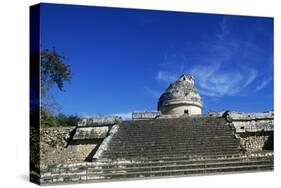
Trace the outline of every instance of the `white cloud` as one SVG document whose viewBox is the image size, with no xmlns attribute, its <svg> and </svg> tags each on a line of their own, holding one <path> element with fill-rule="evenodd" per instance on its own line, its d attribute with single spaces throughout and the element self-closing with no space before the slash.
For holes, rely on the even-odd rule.
<svg viewBox="0 0 281 188">
<path fill-rule="evenodd" d="M 248 72 L 248 78 L 245 83 L 244 82 L 243 88 L 248 86 L 249 85 L 256 79 L 257 75 L 257 71 L 253 69 L 249 69 Z"/>
<path fill-rule="evenodd" d="M 222 62 L 218 61 L 206 66 L 198 65 L 194 67 L 189 72 L 194 75 L 196 82 L 199 88 L 200 94 L 208 96 L 213 96 L 234 95 L 240 93 L 243 89 L 250 85 L 255 79 L 257 75 L 257 71 L 249 68 L 247 71 L 235 70 L 226 70 L 221 67 Z"/>
<path fill-rule="evenodd" d="M 208 42 L 199 42 L 187 47 L 182 53 L 178 52 L 177 54 L 178 58 L 174 58 L 173 54 L 165 54 L 165 62 L 174 62 L 169 64 L 162 64 L 167 66 L 160 69 L 156 76 L 156 79 L 168 82 L 173 82 L 183 73 L 189 73 L 193 75 L 195 79 L 195 83 L 200 93 L 206 96 L 218 96 L 248 95 L 252 92 L 258 91 L 265 87 L 270 80 L 265 80 L 260 83 L 258 81 L 263 77 L 272 75 L 271 65 L 272 63 L 272 55 L 264 46 L 257 43 L 255 41 L 256 36 L 259 36 L 258 30 L 261 25 L 254 23 L 248 23 L 251 25 L 247 28 L 237 28 L 237 24 L 240 24 L 240 18 L 225 16 L 220 24 L 220 31 L 213 40 L 209 40 Z M 185 58 L 179 58 L 182 54 Z M 235 32 L 239 30 L 244 32 Z"/>
<path fill-rule="evenodd" d="M 223 19 L 220 25 L 221 32 L 216 36 L 222 40 L 224 39 L 224 38 L 230 31 L 229 24 L 228 26 L 227 21 L 228 17 L 224 16 L 226 17 L 223 17 Z"/>
<path fill-rule="evenodd" d="M 108 117 L 117 116 L 122 117 L 123 120 L 128 120 L 132 119 L 132 112 L 127 112 L 125 113 L 119 113 L 109 114 L 93 113 L 83 113 L 82 116 L 84 118 L 95 118 Z"/>
<path fill-rule="evenodd" d="M 265 86 L 269 84 L 269 83 L 272 79 L 273 78 L 269 78 L 265 80 L 264 80 L 258 85 L 256 86 L 255 91 L 257 92 L 264 88 Z"/>
<path fill-rule="evenodd" d="M 160 81 L 172 82 L 176 80 L 178 76 L 178 75 L 168 72 L 163 71 L 159 71 L 156 76 L 156 79 Z"/>
<path fill-rule="evenodd" d="M 239 92 L 239 87 L 240 87 L 243 80 L 243 75 L 239 72 L 224 72 L 220 71 L 219 66 L 218 64 L 215 68 L 214 66 L 206 67 L 198 66 L 193 68 L 191 71 L 195 78 L 200 91 L 203 95 L 212 96 L 233 95 Z"/>
<path fill-rule="evenodd" d="M 132 119 L 132 112 L 129 112 L 125 113 L 117 113 L 109 115 L 111 116 L 117 116 L 122 117 L 123 120 L 128 120 Z"/>
<path fill-rule="evenodd" d="M 225 54 L 222 58 L 212 59 L 213 58 L 208 59 L 200 58 L 200 62 L 208 61 L 210 63 L 206 65 L 206 63 L 198 64 L 190 68 L 185 71 L 193 75 L 195 79 L 195 82 L 201 94 L 207 96 L 217 96 L 234 95 L 240 93 L 244 89 L 254 82 L 257 76 L 257 72 L 255 69 L 251 68 L 244 67 L 244 69 L 227 70 L 223 65 L 226 57 Z M 176 80 L 183 72 L 179 71 L 177 72 L 159 71 L 156 77 L 157 80 L 168 82 L 172 82 Z M 148 88 L 145 89 L 153 96 L 158 98 L 161 92 Z"/>
</svg>

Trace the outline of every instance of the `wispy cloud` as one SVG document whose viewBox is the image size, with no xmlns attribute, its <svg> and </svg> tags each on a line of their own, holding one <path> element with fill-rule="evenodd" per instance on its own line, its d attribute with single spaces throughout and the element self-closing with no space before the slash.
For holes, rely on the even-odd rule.
<svg viewBox="0 0 281 188">
<path fill-rule="evenodd" d="M 269 78 L 264 80 L 260 83 L 260 84 L 256 86 L 255 91 L 257 92 L 261 90 L 266 86 L 269 84 L 272 79 L 273 78 Z"/>
<path fill-rule="evenodd" d="M 262 78 L 271 74 L 270 64 L 272 64 L 271 54 L 267 52 L 263 45 L 258 45 L 255 41 L 259 35 L 258 31 L 261 31 L 260 25 L 255 22 L 247 22 L 249 27 L 241 29 L 242 32 L 236 31 L 239 25 L 235 25 L 241 23 L 241 17 L 224 16 L 219 26 L 220 30 L 217 35 L 207 42 L 200 41 L 196 44 L 193 43 L 192 46 L 188 46 L 182 53 L 186 58 L 182 58 L 179 54 L 178 62 L 175 61 L 174 53 L 171 56 L 171 60 L 169 60 L 169 55 L 165 54 L 165 60 L 167 65 L 166 69 L 162 66 L 161 71 L 157 72 L 156 79 L 167 82 L 173 82 L 181 73 L 191 73 L 195 77 L 195 81 L 201 94 L 207 96 L 221 96 L 246 95 L 252 92 L 259 91 L 268 84 L 271 80 L 265 80 L 261 83 L 257 82 Z M 171 65 L 178 68 L 171 68 Z M 264 66 L 265 64 L 270 66 Z M 262 71 L 260 70 L 262 66 Z"/>
<path fill-rule="evenodd" d="M 84 118 L 95 118 L 108 117 L 117 116 L 122 117 L 123 120 L 127 120 L 132 119 L 132 112 L 126 112 L 124 113 L 118 113 L 110 114 L 94 113 L 83 113 L 82 116 Z"/>
<path fill-rule="evenodd" d="M 253 82 L 256 77 L 257 73 L 255 69 L 251 69 L 247 70 L 248 74 L 243 73 L 243 71 L 235 70 L 222 71 L 220 62 L 218 62 L 214 65 L 204 66 L 196 66 L 191 69 L 190 72 L 195 78 L 199 87 L 200 92 L 202 95 L 211 96 L 218 96 L 231 95 L 229 96 L 235 95 L 239 93 L 245 88 Z"/>
<path fill-rule="evenodd" d="M 251 84 L 256 78 L 257 76 L 257 71 L 253 69 L 249 69 L 248 72 L 248 76 L 247 74 L 248 77 L 242 88 L 244 88 Z"/>
<path fill-rule="evenodd" d="M 124 120 L 128 120 L 132 119 L 132 112 L 128 112 L 124 113 L 117 113 L 109 115 L 111 116 L 118 116 L 122 118 Z"/>
<path fill-rule="evenodd" d="M 217 36 L 219 38 L 223 40 L 230 32 L 231 29 L 229 24 L 228 23 L 228 17 L 224 16 L 222 20 L 220 26 L 221 31 L 220 32 Z"/>
<path fill-rule="evenodd" d="M 171 73 L 172 72 L 159 71 L 156 76 L 156 79 L 160 81 L 171 82 L 176 80 L 178 76 L 178 75 Z"/>
</svg>

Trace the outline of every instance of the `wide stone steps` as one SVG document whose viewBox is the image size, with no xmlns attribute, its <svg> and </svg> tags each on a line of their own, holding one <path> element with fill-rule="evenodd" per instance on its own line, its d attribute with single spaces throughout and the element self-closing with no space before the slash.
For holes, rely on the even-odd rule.
<svg viewBox="0 0 281 188">
<path fill-rule="evenodd" d="M 168 146 L 168 144 L 164 142 L 160 143 L 155 142 L 151 142 L 144 144 L 137 144 L 131 145 L 128 143 L 119 142 L 116 144 L 112 144 L 107 148 L 116 148 L 121 149 L 128 148 L 126 149 L 133 148 L 131 149 L 138 148 L 142 148 L 153 147 L 154 149 L 164 147 L 168 147 L 172 148 L 177 147 L 183 147 L 188 146 L 193 147 L 197 147 L 203 144 L 207 146 L 224 145 L 229 145 L 238 144 L 238 141 L 228 140 L 224 142 L 223 143 L 218 141 L 219 142 L 212 142 L 198 141 L 196 142 L 192 145 L 187 142 L 175 143 L 170 143 Z"/>
<path fill-rule="evenodd" d="M 215 118 L 189 118 L 167 119 L 161 119 L 141 121 L 129 121 L 115 127 L 116 131 L 109 135 L 109 139 L 104 143 L 100 152 L 94 156 L 92 165 L 86 168 L 87 179 L 84 181 L 89 181 L 113 179 L 152 177 L 157 177 L 161 176 L 165 177 L 172 176 L 197 175 L 217 173 L 248 171 L 269 170 L 273 169 L 273 157 L 245 157 L 231 127 L 227 125 L 226 120 L 222 118 Z"/>
<path fill-rule="evenodd" d="M 182 170 L 189 169 L 212 168 L 236 167 L 249 166 L 258 166 L 256 165 L 262 166 L 260 165 L 267 166 L 271 166 L 273 165 L 272 161 L 268 160 L 258 160 L 254 161 L 234 161 L 222 162 L 218 161 L 205 163 L 205 162 L 189 164 L 169 164 L 158 166 L 148 166 L 128 167 L 124 166 L 120 165 L 121 166 L 115 166 L 115 168 L 107 168 L 103 167 L 102 169 L 98 167 L 94 168 L 89 168 L 88 170 L 88 174 L 104 175 L 113 174 L 121 174 L 125 172 L 127 173 L 125 174 L 132 173 L 144 173 L 149 172 L 154 173 L 152 172 L 167 171 Z"/>
<path fill-rule="evenodd" d="M 121 160 L 115 161 L 97 160 L 90 163 L 83 163 L 75 165 L 64 165 L 49 167 L 47 172 L 42 171 L 41 177 L 44 179 L 50 179 L 63 178 L 67 183 L 67 180 L 80 179 L 80 181 L 87 181 L 107 179 L 121 179 L 151 177 L 163 176 L 194 175 L 200 175 L 212 173 L 220 173 L 235 172 L 248 171 L 271 170 L 273 169 L 273 155 L 269 156 L 260 156 L 252 157 L 240 155 L 230 157 L 218 158 L 219 157 L 200 159 L 178 158 L 170 158 L 166 160 L 141 160 L 135 161 Z M 56 172 L 51 175 L 49 172 Z"/>
<path fill-rule="evenodd" d="M 150 152 L 161 152 L 172 151 L 176 153 L 178 151 L 197 151 L 204 150 L 223 149 L 238 149 L 238 146 L 233 144 L 229 144 L 229 145 L 206 145 L 199 147 L 195 147 L 191 145 L 187 145 L 179 147 L 173 146 L 175 147 L 168 146 L 164 147 L 156 147 L 158 146 L 152 147 L 133 148 L 127 148 L 125 149 L 120 147 L 117 151 L 116 149 L 116 153 L 128 153 L 135 152 L 133 153 Z M 103 152 L 105 153 L 109 152 L 114 153 L 114 151 L 109 150 L 112 148 L 107 148 L 109 149 Z"/>
<path fill-rule="evenodd" d="M 132 136 L 132 135 L 136 136 L 140 135 L 159 136 L 164 134 L 165 135 L 170 135 L 185 134 L 183 135 L 197 133 L 201 134 L 218 133 L 227 133 L 230 127 L 229 127 L 226 125 L 225 124 L 226 127 L 222 129 L 220 129 L 212 128 L 211 130 L 206 127 L 207 128 L 201 129 L 196 128 L 192 130 L 191 129 L 193 128 L 185 129 L 187 128 L 183 128 L 179 130 L 174 130 L 170 128 L 162 129 L 164 130 L 157 129 L 155 130 L 151 129 L 148 131 L 142 130 L 140 133 L 139 129 L 133 130 L 127 130 L 119 129 L 123 131 L 122 132 L 121 134 L 126 135 Z M 173 130 L 173 132 L 172 132 L 168 130 Z M 187 131 L 189 132 L 184 132 Z M 143 129 L 145 129 L 144 127 Z"/>
<path fill-rule="evenodd" d="M 211 174 L 228 173 L 233 172 L 254 171 L 262 171 L 271 170 L 274 168 L 270 165 L 247 165 L 249 166 L 244 166 L 224 167 L 217 167 L 213 168 L 213 167 L 210 168 L 206 167 L 202 168 L 186 169 L 168 170 L 162 171 L 163 170 L 157 171 L 138 172 L 128 173 L 127 172 L 116 174 L 103 174 L 100 176 L 95 176 L 97 174 L 93 174 L 94 176 L 95 177 L 91 177 L 91 174 L 88 174 L 89 178 L 89 180 L 93 180 L 112 179 L 110 180 L 119 179 L 139 178 L 152 177 L 172 177 L 179 176 L 196 175 Z"/>
<path fill-rule="evenodd" d="M 127 151 L 132 150 L 143 150 L 141 151 L 150 150 L 160 150 L 164 149 L 175 150 L 179 148 L 185 149 L 200 147 L 222 147 L 232 146 L 238 143 L 231 141 L 230 142 L 221 144 L 212 143 L 200 142 L 196 145 L 191 145 L 184 143 L 167 145 L 163 144 L 156 144 L 152 143 L 145 145 L 134 145 L 134 147 L 129 145 L 122 145 L 122 144 L 108 147 L 108 150 L 114 149 L 115 150 L 123 151 L 123 150 Z M 205 146 L 199 146 L 202 145 L 202 144 Z"/>
<path fill-rule="evenodd" d="M 155 125 L 147 125 L 147 127 L 133 127 L 133 124 L 128 126 L 132 126 L 132 127 L 128 128 L 124 128 L 120 127 L 120 130 L 124 131 L 124 133 L 129 134 L 133 134 L 137 132 L 139 134 L 158 134 L 162 132 L 163 133 L 162 131 L 170 130 L 174 130 L 174 132 L 165 132 L 166 134 L 170 134 L 185 133 L 183 134 L 189 133 L 201 131 L 206 131 L 211 133 L 214 132 L 222 132 L 226 131 L 230 128 L 228 125 L 224 125 L 219 127 L 212 127 L 212 129 L 209 127 L 213 125 L 211 125 L 204 127 L 188 127 L 188 125 L 185 127 L 176 126 L 172 127 L 162 127 L 156 128 L 158 127 L 148 128 L 149 126 L 151 127 Z M 178 129 L 180 130 L 175 130 L 175 128 Z M 138 130 L 142 130 L 141 132 Z M 184 132 L 182 132 L 180 131 L 184 131 Z M 185 131 L 189 131 L 187 132 L 185 132 Z"/>
<path fill-rule="evenodd" d="M 228 154 L 228 155 L 232 154 L 236 154 L 239 152 L 233 152 L 233 149 L 226 149 L 222 151 L 220 150 L 213 150 L 203 151 L 189 152 L 185 151 L 174 153 L 176 152 L 172 152 L 164 153 L 163 152 L 157 153 L 152 153 L 134 154 L 106 154 L 105 153 L 104 158 L 118 159 L 135 159 L 143 157 L 149 158 L 153 158 L 157 157 L 160 159 L 163 157 L 167 156 L 168 157 L 185 156 L 189 156 L 189 155 L 193 156 L 197 155 L 198 156 L 208 156 L 216 154 Z"/>
<path fill-rule="evenodd" d="M 203 137 L 193 138 L 181 137 L 166 138 L 152 139 L 148 139 L 144 140 L 138 139 L 135 140 L 131 138 L 132 139 L 125 140 L 121 140 L 117 138 L 114 138 L 115 142 L 111 144 L 114 145 L 120 145 L 125 144 L 133 146 L 134 145 L 143 145 L 148 144 L 148 145 L 153 143 L 156 144 L 165 144 L 170 145 L 178 143 L 195 144 L 201 142 L 215 142 L 223 144 L 223 141 L 231 141 L 235 142 L 236 138 L 233 136 L 221 136 L 219 137 L 215 136 L 213 137 Z"/>
<path fill-rule="evenodd" d="M 148 123 L 145 121 L 131 122 L 131 124 L 126 124 L 122 123 L 123 126 L 124 124 L 123 130 L 132 130 L 131 127 L 124 127 L 127 126 L 133 126 L 137 129 L 141 129 L 147 126 L 152 126 L 154 127 L 150 129 L 153 130 L 157 129 L 159 130 L 169 128 L 167 129 L 171 129 L 176 126 L 181 128 L 183 129 L 187 129 L 191 128 L 192 130 L 205 129 L 210 126 L 211 126 L 215 129 L 224 129 L 227 125 L 222 121 L 226 121 L 224 119 L 219 121 L 219 123 L 210 121 L 211 122 L 205 123 L 199 123 L 201 122 L 196 123 L 188 122 L 189 121 L 185 119 L 184 121 L 180 122 L 176 120 L 172 120 L 174 123 L 172 124 L 168 122 L 171 120 L 166 120 L 168 121 L 164 123 L 162 123 L 157 120 L 151 120 L 155 122 L 149 123 Z M 150 121 L 149 121 L 147 122 L 152 122 Z"/>
<path fill-rule="evenodd" d="M 229 131 L 219 132 L 203 132 L 205 133 L 199 132 L 200 133 L 196 132 L 185 133 L 175 134 L 161 134 L 157 135 L 147 134 L 130 134 L 132 135 L 123 133 L 115 136 L 117 137 L 115 138 L 124 139 L 129 139 L 133 137 L 134 139 L 139 140 L 144 138 L 144 137 L 152 139 L 153 138 L 160 138 L 158 139 L 170 137 L 172 138 L 177 137 L 181 137 L 185 138 L 186 137 L 188 138 L 193 137 L 194 133 L 195 134 L 199 137 L 204 137 L 211 138 L 215 135 L 217 136 L 215 137 L 224 136 L 234 136 L 234 134 L 228 130 Z"/>
<path fill-rule="evenodd" d="M 239 152 L 234 154 L 233 153 L 227 154 L 228 153 L 218 154 L 214 154 L 207 156 L 190 155 L 186 156 L 187 155 L 183 156 L 178 155 L 176 156 L 163 156 L 160 158 L 156 157 L 150 158 L 138 158 L 137 160 L 133 159 L 127 160 L 121 159 L 115 160 L 117 159 L 110 159 L 106 158 L 98 159 L 94 159 L 94 161 L 99 161 L 97 162 L 101 164 L 109 162 L 113 164 L 117 163 L 120 164 L 118 163 L 134 162 L 145 163 L 160 162 L 179 161 L 192 161 L 190 162 L 199 161 L 205 161 L 224 160 L 230 160 L 234 159 L 247 160 L 252 158 L 245 158 L 245 155 L 244 155 Z"/>
<path fill-rule="evenodd" d="M 197 138 L 206 138 L 223 137 L 235 137 L 233 136 L 235 135 L 228 131 L 228 132 L 223 133 L 219 133 L 213 132 L 215 133 L 203 133 L 205 134 L 195 133 L 180 134 L 174 135 L 170 134 L 166 135 L 164 134 L 154 135 L 144 134 L 146 135 L 134 134 L 130 135 L 124 134 L 116 135 L 116 139 L 125 140 L 123 139 L 130 140 L 139 140 L 137 141 L 144 139 L 142 138 L 146 138 L 149 140 L 155 140 L 155 138 L 158 138 L 160 140 L 168 137 L 173 138 L 193 138 L 195 134 L 199 137 Z"/>
<path fill-rule="evenodd" d="M 165 153 L 168 154 L 182 154 L 180 153 L 189 154 L 193 154 L 197 152 L 200 153 L 205 153 L 209 152 L 224 153 L 220 151 L 225 151 L 225 152 L 237 149 L 238 148 L 232 147 L 228 147 L 223 150 L 221 149 L 223 148 L 207 148 L 205 152 L 203 149 L 201 149 L 199 150 L 195 148 L 191 149 L 184 149 L 168 150 L 170 149 L 162 150 L 151 150 L 133 151 L 135 150 L 127 151 L 121 151 L 118 153 L 116 152 L 108 153 L 110 155 L 117 155 L 115 156 L 124 155 L 139 155 L 137 156 L 146 155 L 165 155 Z M 107 153 L 104 153 L 105 156 Z M 234 151 L 233 153 L 235 153 Z"/>
<path fill-rule="evenodd" d="M 197 155 L 199 154 L 193 155 L 171 155 L 159 156 L 149 157 L 151 158 L 143 157 L 137 157 L 129 159 L 123 159 L 121 158 L 119 159 L 105 158 L 101 160 L 94 159 L 93 161 L 97 161 L 102 162 L 102 161 L 106 162 L 111 161 L 109 162 L 114 163 L 117 161 L 142 161 L 150 163 L 153 162 L 167 162 L 174 161 L 172 162 L 179 161 L 196 160 L 194 161 L 203 160 L 212 160 L 229 158 L 233 159 L 233 158 L 241 155 L 240 151 L 236 153 L 232 152 L 228 152 L 230 153 L 215 153 L 211 155 Z"/>
<path fill-rule="evenodd" d="M 183 133 L 185 134 L 197 132 L 198 133 L 201 131 L 205 131 L 202 133 L 212 133 L 217 132 L 217 133 L 221 132 L 225 132 L 231 128 L 226 125 L 223 126 L 225 127 L 221 126 L 220 128 L 216 127 L 212 127 L 212 129 L 211 130 L 208 126 L 200 128 L 201 127 L 183 127 L 179 129 L 181 130 L 175 130 L 172 132 L 166 132 L 164 133 L 168 135 L 175 134 L 179 134 Z M 141 134 L 159 135 L 160 133 L 162 136 L 163 132 L 161 131 L 172 130 L 174 129 L 171 127 L 161 127 L 161 129 L 156 129 L 155 127 L 148 130 L 144 130 L 146 129 L 145 127 L 139 128 L 132 129 L 134 128 L 132 127 L 125 129 L 121 127 L 120 126 L 120 130 L 124 131 L 123 133 L 127 135 L 129 134 L 133 134 L 138 133 L 134 136 Z M 183 131 L 189 131 L 187 132 L 181 132 Z M 175 126 L 174 128 L 179 128 Z M 152 125 L 147 125 L 150 126 L 154 126 Z M 141 132 L 138 130 L 142 130 Z"/>
<path fill-rule="evenodd" d="M 110 140 L 106 145 L 99 157 L 101 159 L 123 159 L 152 158 L 175 157 L 196 156 L 209 156 L 221 154 L 230 155 L 240 154 L 241 150 L 239 146 L 239 141 L 236 139 L 232 130 L 223 118 L 179 118 L 177 119 L 161 119 L 141 121 L 129 121 L 118 126 L 117 132 L 111 136 Z"/>
<path fill-rule="evenodd" d="M 100 166 L 98 165 L 94 168 L 88 170 L 88 175 L 95 179 L 109 179 L 138 178 L 149 177 L 170 176 L 193 175 L 198 175 L 214 173 L 220 173 L 248 171 L 271 170 L 273 169 L 273 157 L 266 157 L 248 158 L 237 157 L 233 158 L 227 158 L 219 159 L 217 158 L 202 160 L 201 161 L 191 160 L 161 161 L 149 161 L 125 162 L 119 161 L 119 163 L 108 165 L 104 163 Z"/>
<path fill-rule="evenodd" d="M 273 163 L 273 157 L 264 157 L 257 157 L 247 158 L 237 154 L 237 155 L 228 156 L 224 155 L 220 155 L 212 156 L 214 158 L 205 157 L 207 158 L 191 158 L 187 157 L 179 158 L 181 157 L 171 158 L 164 158 L 160 160 L 159 159 L 155 160 L 147 159 L 135 161 L 117 161 L 115 160 L 109 161 L 105 159 L 101 160 L 98 160 L 93 163 L 95 167 L 104 169 L 111 168 L 118 168 L 116 167 L 125 168 L 131 168 L 159 166 L 176 165 L 185 165 L 189 164 L 193 165 L 200 164 L 198 165 L 206 164 L 223 163 L 244 162 L 265 161 L 269 161 Z"/>
<path fill-rule="evenodd" d="M 92 182 L 104 180 L 118 180 L 134 178 L 135 179 L 149 177 L 164 177 L 187 176 L 211 174 L 230 173 L 239 172 L 266 171 L 273 170 L 273 162 L 274 160 L 273 153 L 261 153 L 263 154 L 251 155 L 243 155 L 239 154 L 233 155 L 213 155 L 210 157 L 204 158 L 198 157 L 190 158 L 190 156 L 186 157 L 174 156 L 176 157 L 167 157 L 162 159 L 158 158 L 153 159 L 143 159 L 139 158 L 136 160 L 109 160 L 104 158 L 93 161 L 84 163 L 58 165 L 50 166 L 46 169 L 42 169 L 40 174 L 34 174 L 36 177 L 39 176 L 44 184 L 75 182 Z"/>
</svg>

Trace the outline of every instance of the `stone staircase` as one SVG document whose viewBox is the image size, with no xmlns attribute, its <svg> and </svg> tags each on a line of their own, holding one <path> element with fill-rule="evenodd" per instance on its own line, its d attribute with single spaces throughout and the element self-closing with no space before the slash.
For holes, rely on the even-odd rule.
<svg viewBox="0 0 281 188">
<path fill-rule="evenodd" d="M 228 125 L 224 118 L 212 117 L 190 117 L 186 118 L 145 120 L 130 121 L 119 124 L 112 127 L 107 137 L 103 141 L 96 152 L 91 162 L 82 162 L 70 164 L 61 164 L 48 166 L 40 165 L 40 172 L 32 171 L 31 176 L 31 180 L 40 184 L 79 183 L 113 180 L 135 179 L 144 178 L 190 176 L 196 175 L 217 174 L 240 172 L 263 171 L 273 170 L 273 165 L 274 158 L 273 151 L 267 151 L 256 153 L 244 153 L 240 147 L 239 140 L 235 137 L 234 132 Z M 88 136 L 88 129 L 85 134 L 79 133 L 80 136 Z"/>
<path fill-rule="evenodd" d="M 232 128 L 228 126 L 224 118 L 212 117 L 187 117 L 189 118 L 166 119 L 144 120 L 132 121 L 124 122 L 119 125 L 115 125 L 115 131 L 109 135 L 108 139 L 93 158 L 95 165 L 87 172 L 90 179 L 116 179 L 131 178 L 169 176 L 194 175 L 233 172 L 269 170 L 273 170 L 273 153 L 267 153 L 252 155 L 253 156 L 245 155 L 239 145 L 239 141 L 235 136 Z"/>
</svg>

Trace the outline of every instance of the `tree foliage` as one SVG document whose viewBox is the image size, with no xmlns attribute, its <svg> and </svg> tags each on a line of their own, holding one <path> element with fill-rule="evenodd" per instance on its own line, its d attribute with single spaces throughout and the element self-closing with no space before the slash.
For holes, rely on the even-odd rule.
<svg viewBox="0 0 281 188">
<path fill-rule="evenodd" d="M 62 114 L 60 114 L 57 116 L 56 117 L 60 126 L 77 126 L 78 123 L 81 119 L 81 117 L 77 115 L 68 115 L 68 116 L 64 114 L 60 113 Z"/>
<path fill-rule="evenodd" d="M 54 115 L 50 113 L 47 111 L 41 111 L 41 123 L 42 127 L 59 127 L 61 126 L 66 127 L 73 126 L 77 126 L 78 122 L 82 119 L 80 116 L 76 115 L 66 115 L 61 113 L 57 115 Z"/>
<path fill-rule="evenodd" d="M 71 70 L 70 66 L 64 63 L 64 61 L 65 57 L 56 52 L 54 49 L 50 51 L 47 49 L 43 50 L 40 55 L 41 65 L 41 76 L 40 74 L 41 80 L 41 98 L 44 99 L 47 97 L 50 91 L 50 87 L 53 85 L 57 86 L 58 89 L 62 91 L 64 86 L 65 81 L 70 81 L 71 77 Z"/>
<path fill-rule="evenodd" d="M 60 126 L 58 120 L 57 122 L 56 116 L 44 109 L 42 109 L 41 112 L 41 126 L 44 127 L 58 127 Z"/>
<path fill-rule="evenodd" d="M 50 50 L 46 49 L 40 53 L 40 73 L 41 107 L 41 126 L 46 127 L 70 126 L 76 126 L 80 118 L 77 116 L 66 116 L 62 114 L 56 116 L 54 112 L 58 108 L 58 104 L 56 103 L 54 98 L 51 93 L 51 87 L 53 86 L 57 87 L 60 91 L 63 91 L 64 87 L 66 81 L 70 81 L 71 77 L 71 70 L 70 65 L 64 64 L 65 57 L 61 55 L 55 50 Z"/>
</svg>

